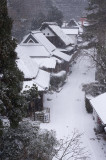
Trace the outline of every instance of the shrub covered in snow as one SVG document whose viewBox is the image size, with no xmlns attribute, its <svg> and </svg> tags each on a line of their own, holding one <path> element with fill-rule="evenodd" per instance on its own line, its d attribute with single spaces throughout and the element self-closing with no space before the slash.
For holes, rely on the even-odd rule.
<svg viewBox="0 0 106 160">
<path fill-rule="evenodd" d="M 55 136 L 55 132 L 51 130 L 52 131 L 42 130 L 39 127 L 39 126 L 38 122 L 32 121 L 28 119 L 26 119 L 21 122 L 20 122 L 18 127 L 16 129 L 10 128 L 8 130 L 6 129 L 3 135 L 3 142 L 2 144 L 0 140 L 0 148 L 1 146 L 2 150 L 0 150 L 0 158 L 4 160 L 53 160 L 54 158 L 58 160 L 63 160 L 64 158 L 68 160 L 69 158 L 73 160 L 76 159 L 87 159 L 88 155 L 86 150 L 83 147 L 81 141 L 80 141 L 82 134 L 81 134 L 76 130 L 75 129 L 73 133 L 72 131 L 72 137 L 68 137 L 64 140 L 62 139 L 59 141 L 58 142 Z"/>
<path fill-rule="evenodd" d="M 56 141 L 55 135 L 53 131 L 41 130 L 40 131 L 39 126 L 38 124 L 34 122 L 29 120 L 25 120 L 25 121 L 20 122 L 19 127 L 15 129 L 9 128 L 8 131 L 5 131 L 3 140 L 4 142 L 3 150 L 2 155 L 3 160 L 41 160 L 45 160 L 50 159 L 54 156 L 55 152 L 54 146 L 57 144 L 57 139 Z"/>
<path fill-rule="evenodd" d="M 64 83 L 66 79 L 67 76 L 66 71 L 61 71 L 59 72 L 54 74 L 54 72 L 51 76 L 51 78 L 50 83 L 53 88 L 57 88 L 61 87 Z"/>
<path fill-rule="evenodd" d="M 84 84 L 83 87 L 83 91 L 85 91 L 86 96 L 88 94 L 94 97 L 99 95 L 105 92 L 106 92 L 106 85 L 104 84 L 102 84 L 98 82 L 92 82 L 94 83 Z"/>
</svg>

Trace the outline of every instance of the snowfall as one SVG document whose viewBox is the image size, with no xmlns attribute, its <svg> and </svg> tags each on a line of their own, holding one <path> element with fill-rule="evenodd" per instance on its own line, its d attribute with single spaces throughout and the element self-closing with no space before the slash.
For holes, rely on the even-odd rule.
<svg viewBox="0 0 106 160">
<path fill-rule="evenodd" d="M 89 57 L 81 55 L 76 61 L 76 62 L 72 67 L 72 73 L 68 76 L 67 81 L 60 92 L 47 93 L 44 97 L 44 106 L 46 107 L 50 107 L 50 123 L 42 123 L 40 128 L 57 131 L 56 132 L 56 136 L 58 140 L 61 139 L 66 139 L 67 137 L 71 137 L 74 130 L 78 130 L 78 132 L 82 134 L 83 133 L 81 140 L 86 148 L 88 152 L 90 157 L 89 160 L 106 160 L 106 142 L 102 137 L 101 135 L 96 135 L 94 131 L 95 125 L 95 123 L 93 119 L 92 114 L 89 114 L 86 112 L 85 105 L 84 97 L 85 95 L 82 89 L 83 84 L 85 84 L 96 81 L 95 80 L 95 68 L 92 61 Z"/>
</svg>

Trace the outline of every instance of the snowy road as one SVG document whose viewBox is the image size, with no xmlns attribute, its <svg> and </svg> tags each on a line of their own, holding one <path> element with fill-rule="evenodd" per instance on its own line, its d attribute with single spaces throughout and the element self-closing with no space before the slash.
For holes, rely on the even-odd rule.
<svg viewBox="0 0 106 160">
<path fill-rule="evenodd" d="M 93 82 L 95 78 L 94 76 L 95 74 L 95 70 L 96 69 L 92 68 L 92 64 L 91 60 L 87 57 L 80 57 L 77 61 L 77 63 L 73 65 L 72 70 L 72 72 L 68 78 L 67 82 L 63 87 L 63 88 L 60 93 L 55 93 L 51 95 L 49 94 L 45 95 L 45 107 L 50 107 L 51 115 L 51 122 L 48 124 L 41 124 L 41 128 L 51 129 L 56 131 L 57 138 L 59 139 L 64 138 L 71 135 L 72 131 L 76 128 L 80 133 L 84 133 L 82 139 L 84 145 L 90 153 L 91 155 L 91 160 L 106 160 L 106 148 L 106 141 L 105 143 L 102 139 L 100 140 L 99 141 L 95 135 L 93 128 L 94 128 L 94 122 L 92 118 L 92 115 L 87 113 L 85 109 L 84 98 L 84 93 L 82 90 L 82 84 L 87 84 L 85 83 Z M 51 99 L 51 101 L 47 101 L 47 98 Z"/>
</svg>

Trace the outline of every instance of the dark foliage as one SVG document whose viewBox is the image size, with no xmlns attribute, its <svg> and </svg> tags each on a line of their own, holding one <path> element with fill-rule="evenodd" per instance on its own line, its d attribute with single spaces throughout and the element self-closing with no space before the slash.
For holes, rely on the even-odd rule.
<svg viewBox="0 0 106 160">
<path fill-rule="evenodd" d="M 2 106 L 3 110 L 1 108 L 0 110 L 0 114 L 2 114 L 4 113 L 9 119 L 12 127 L 16 127 L 17 126 L 19 121 L 21 120 L 24 107 L 23 103 L 23 99 L 20 94 L 22 84 L 21 86 L 21 84 L 23 80 L 23 75 L 19 70 L 16 64 L 16 61 L 17 55 L 15 52 L 16 43 L 14 39 L 12 39 L 11 32 L 12 24 L 12 20 L 9 18 L 7 8 L 7 1 L 5 0 L 1 0 L 0 3 L 0 74 L 2 74 L 3 75 L 0 81 L 0 98 L 2 102 Z"/>
<path fill-rule="evenodd" d="M 63 14 L 62 13 L 57 7 L 53 6 L 49 9 L 47 17 L 47 19 L 48 22 L 56 22 L 60 27 L 62 24 L 63 18 Z"/>
<path fill-rule="evenodd" d="M 60 27 L 62 25 L 63 19 L 63 15 L 61 11 L 57 9 L 59 8 L 52 6 L 51 6 L 49 10 L 48 11 L 47 15 L 44 15 L 42 12 L 37 15 L 37 18 L 34 18 L 32 21 L 31 29 L 34 30 L 39 29 L 40 28 L 42 23 L 45 22 L 56 22 Z"/>
<path fill-rule="evenodd" d="M 52 159 L 52 158 L 56 151 L 55 148 L 58 142 L 57 141 L 54 132 L 52 131 L 43 130 L 43 131 L 39 129 L 39 125 L 36 123 L 26 119 L 26 120 L 20 122 L 18 127 L 15 129 L 10 129 L 12 128 L 7 129 L 7 132 L 5 129 L 4 136 L 4 149 L 2 155 L 3 160 L 8 160 L 6 159 L 13 160 L 47 160 Z"/>
<path fill-rule="evenodd" d="M 86 110 L 88 113 L 92 113 L 93 111 L 93 109 L 90 103 L 90 100 L 87 98 L 85 98 L 85 104 Z"/>
<path fill-rule="evenodd" d="M 106 82 L 106 50 L 106 1 L 104 0 L 89 0 L 89 5 L 87 9 L 87 19 L 90 25 L 85 27 L 84 29 L 85 31 L 83 35 L 83 37 L 85 41 L 89 41 L 89 47 L 93 47 L 97 50 L 97 54 L 96 59 L 92 56 L 93 60 L 97 63 L 96 64 L 97 69 L 96 78 L 99 82 L 104 83 Z"/>
</svg>

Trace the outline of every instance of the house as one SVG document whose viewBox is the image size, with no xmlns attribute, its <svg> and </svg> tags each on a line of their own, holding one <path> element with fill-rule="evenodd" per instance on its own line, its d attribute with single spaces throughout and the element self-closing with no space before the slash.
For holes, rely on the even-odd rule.
<svg viewBox="0 0 106 160">
<path fill-rule="evenodd" d="M 39 42 L 40 43 L 45 47 L 47 51 L 49 51 L 52 56 L 52 57 L 57 56 L 57 58 L 58 58 L 63 61 L 68 61 L 69 62 L 72 56 L 70 56 L 63 53 L 66 53 L 68 51 L 72 51 L 73 47 L 71 46 L 67 46 L 65 51 L 59 51 L 59 49 L 58 49 L 44 36 L 42 32 L 37 31 L 33 31 L 31 32 L 33 37 L 37 39 Z M 57 55 L 58 52 L 58 57 Z"/>
<path fill-rule="evenodd" d="M 88 22 L 86 17 L 81 17 L 83 18 L 80 18 L 82 28 L 83 27 L 85 27 L 90 25 L 90 23 Z"/>
<path fill-rule="evenodd" d="M 36 32 L 35 34 L 31 32 L 26 36 L 24 38 L 22 42 L 17 46 L 16 51 L 20 56 L 22 55 L 26 56 L 25 55 L 30 57 L 33 61 L 34 62 L 38 64 L 41 69 L 43 68 L 44 69 L 48 71 L 49 72 L 53 72 L 57 70 L 55 69 L 59 70 L 57 69 L 58 67 L 58 61 L 54 60 L 56 59 L 51 59 L 52 54 L 51 51 L 55 49 L 55 45 L 54 47 L 51 43 L 50 45 L 48 39 L 46 42 L 46 38 L 41 32 L 37 31 Z M 44 42 L 45 46 L 42 44 L 40 38 Z M 44 47 L 47 46 L 48 46 L 48 49 Z"/>
<path fill-rule="evenodd" d="M 65 34 L 64 33 L 61 28 L 56 24 L 58 23 L 52 22 L 46 22 L 42 23 L 42 25 L 40 29 L 45 36 L 46 36 L 48 40 L 58 48 L 66 48 L 66 47 L 74 44 L 73 40 Z"/>
<path fill-rule="evenodd" d="M 92 104 L 93 112 L 93 119 L 95 120 L 96 126 L 99 131 L 103 131 L 104 127 L 106 127 L 106 93 L 104 93 L 90 100 L 91 106 Z"/>
<path fill-rule="evenodd" d="M 28 35 L 24 37 L 23 41 L 17 46 L 16 51 L 18 54 L 24 54 L 30 57 L 31 58 L 47 58 L 51 57 L 51 52 L 50 52 L 44 47 L 45 46 L 41 44 L 43 43 L 40 43 L 38 39 L 34 37 L 35 36 L 31 33 L 28 34 Z M 35 32 L 38 34 L 39 34 L 39 32 Z"/>
<path fill-rule="evenodd" d="M 69 69 L 67 69 L 72 56 L 66 54 L 60 51 L 45 37 L 41 31 L 32 31 L 31 33 L 24 37 L 24 38 L 20 45 L 17 46 L 16 51 L 18 54 L 19 55 L 28 55 L 31 59 L 32 57 L 33 61 L 37 63 L 41 69 L 42 69 L 51 73 L 52 72 L 58 72 L 64 69 L 65 70 L 68 72 Z M 66 65 L 67 67 L 67 68 L 65 67 Z M 65 66 L 64 64 L 65 62 Z"/>
<path fill-rule="evenodd" d="M 75 47 L 77 45 L 77 41 L 79 32 L 78 28 L 62 28 L 62 31 L 72 39 L 73 39 Z"/>
<path fill-rule="evenodd" d="M 70 20 L 67 25 L 67 27 L 74 28 L 80 29 L 79 28 L 78 24 L 75 19 L 70 19 Z"/>
<path fill-rule="evenodd" d="M 41 44 L 50 52 L 52 56 L 50 57 L 53 58 L 53 57 L 57 58 L 56 63 L 57 61 L 56 68 L 51 71 L 54 72 L 52 71 L 57 72 L 58 72 L 62 70 L 65 70 L 68 74 L 69 70 L 69 67 L 72 56 L 73 55 L 68 55 L 65 53 L 72 51 L 73 49 L 73 47 L 71 46 L 67 46 L 65 51 L 61 51 L 54 46 L 41 32 L 33 31 L 32 30 L 32 35 L 37 39 L 38 39 Z M 48 64 L 50 64 L 49 61 Z"/>
<path fill-rule="evenodd" d="M 55 73 L 60 71 L 61 70 L 62 60 L 59 59 L 54 57 L 50 57 L 52 58 L 33 58 L 32 61 L 37 63 L 38 64 L 40 69 L 44 70 L 50 73 Z"/>
<path fill-rule="evenodd" d="M 29 108 L 28 113 L 29 113 L 31 117 L 33 113 L 33 112 L 38 111 L 42 111 L 44 107 L 43 104 L 43 97 L 44 93 L 48 91 L 49 90 L 50 80 L 50 73 L 47 72 L 38 68 L 40 67 L 36 64 L 38 63 L 33 62 L 31 58 L 26 55 L 18 55 L 17 64 L 18 68 L 24 73 L 24 79 L 22 92 L 29 90 L 34 85 L 36 85 L 38 89 L 39 97 L 32 100 L 29 104 Z"/>
<path fill-rule="evenodd" d="M 38 91 L 44 91 L 49 90 L 49 89 L 50 73 L 47 72 L 43 70 L 39 69 L 39 67 L 36 62 L 33 62 L 33 60 L 27 56 L 25 55 L 24 57 L 23 54 L 20 58 L 18 55 L 19 59 L 17 59 L 17 62 L 16 60 L 19 69 L 24 73 L 24 81 L 29 84 L 28 80 L 29 81 L 31 81 L 30 85 L 31 84 L 32 86 L 32 83 L 36 84 L 37 88 L 38 86 Z M 23 87 L 25 90 L 24 86 Z"/>
<path fill-rule="evenodd" d="M 66 28 L 75 29 L 77 30 L 78 28 L 78 33 L 81 34 L 83 33 L 83 29 L 81 25 L 74 19 L 69 19 L 71 20 L 67 23 L 65 23 L 67 24 L 63 26 L 66 26 L 62 28 Z"/>
</svg>

